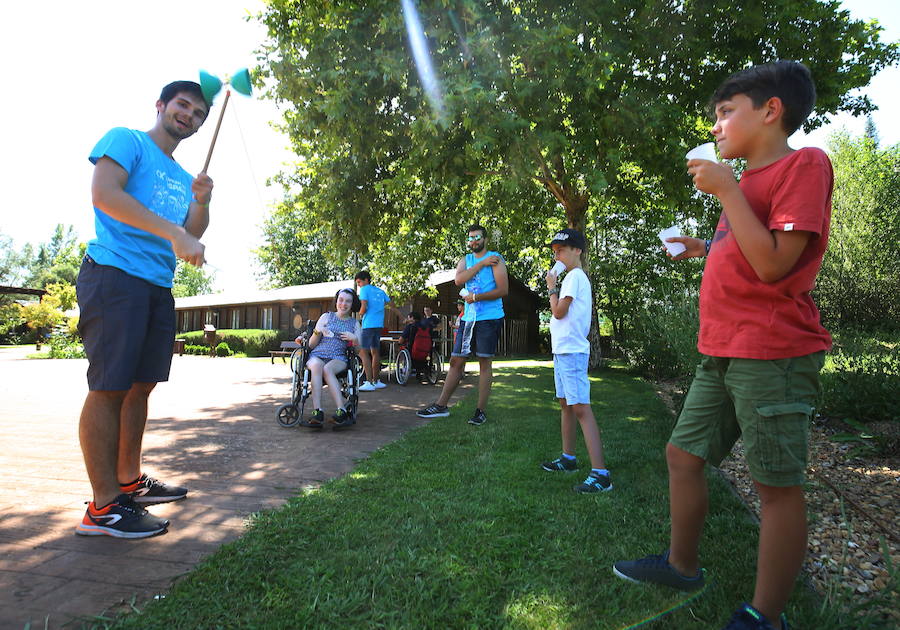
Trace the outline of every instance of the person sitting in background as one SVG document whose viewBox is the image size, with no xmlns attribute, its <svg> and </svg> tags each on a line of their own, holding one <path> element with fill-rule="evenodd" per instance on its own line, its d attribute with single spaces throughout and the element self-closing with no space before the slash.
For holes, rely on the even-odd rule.
<svg viewBox="0 0 900 630">
<path fill-rule="evenodd" d="M 321 402 L 323 379 L 328 385 L 336 410 L 329 422 L 339 427 L 349 426 L 355 422 L 346 411 L 346 401 L 342 400 L 341 389 L 337 376 L 347 368 L 345 354 L 347 345 L 358 345 L 361 333 L 360 323 L 353 316 L 353 312 L 359 308 L 359 301 L 354 290 L 347 288 L 337 291 L 335 298 L 335 312 L 325 312 L 319 319 L 309 340 L 310 354 L 306 366 L 310 373 L 312 403 L 314 410 L 312 416 L 300 425 L 312 428 L 319 428 L 323 427 L 324 415 Z M 305 334 L 297 337 L 297 343 L 303 343 Z"/>
<path fill-rule="evenodd" d="M 429 321 L 425 319 L 417 312 L 411 312 L 407 317 L 407 322 L 401 335 L 400 348 L 408 348 L 412 361 L 412 367 L 418 380 L 423 383 L 426 379 L 427 359 L 431 350 L 432 338 L 432 328 Z"/>
</svg>

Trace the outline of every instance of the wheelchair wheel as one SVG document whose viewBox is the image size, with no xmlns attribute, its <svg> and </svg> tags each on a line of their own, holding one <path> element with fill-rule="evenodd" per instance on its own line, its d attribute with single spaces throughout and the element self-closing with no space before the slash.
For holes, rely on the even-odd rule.
<svg viewBox="0 0 900 630">
<path fill-rule="evenodd" d="M 405 385 L 409 378 L 412 368 L 412 360 L 408 349 L 404 348 L 398 354 L 396 360 L 395 377 L 399 385 Z"/>
<path fill-rule="evenodd" d="M 427 377 L 430 384 L 436 384 L 443 375 L 443 358 L 440 352 L 436 348 L 432 348 L 430 355 L 430 358 Z"/>
<path fill-rule="evenodd" d="M 298 407 L 291 403 L 280 406 L 276 414 L 276 418 L 280 426 L 287 428 L 293 427 L 297 425 L 301 416 Z"/>
<path fill-rule="evenodd" d="M 308 351 L 304 349 L 299 349 L 293 353 L 291 358 L 292 378 L 292 392 L 291 403 L 297 416 L 291 425 L 282 423 L 280 416 L 281 410 L 279 410 L 279 423 L 283 426 L 293 426 L 302 420 L 305 409 L 305 404 L 310 395 L 310 375 L 305 366 L 308 358 Z"/>
<path fill-rule="evenodd" d="M 344 386 L 344 395 L 347 402 L 347 411 L 351 418 L 355 420 L 357 415 L 359 396 L 359 376 L 362 368 L 358 355 L 354 354 L 348 358 L 347 373 Z"/>
</svg>

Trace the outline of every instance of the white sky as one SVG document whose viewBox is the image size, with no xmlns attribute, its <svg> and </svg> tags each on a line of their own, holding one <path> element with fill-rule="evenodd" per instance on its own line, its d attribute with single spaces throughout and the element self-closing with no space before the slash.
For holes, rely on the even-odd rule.
<svg viewBox="0 0 900 630">
<path fill-rule="evenodd" d="M 175 79 L 196 80 L 201 68 L 221 77 L 257 65 L 255 52 L 265 38 L 265 29 L 255 21 L 247 22 L 243 17 L 261 11 L 263 0 L 163 0 L 156 2 L 47 0 L 41 3 L 6 3 L 0 23 L 0 57 L 3 63 L 4 98 L 0 99 L 0 120 L 5 121 L 4 149 L 0 154 L 0 182 L 8 199 L 0 217 L 0 232 L 13 238 L 15 247 L 47 241 L 57 223 L 73 224 L 81 240 L 94 238 L 90 191 L 91 167 L 86 155 L 106 130 L 117 125 L 147 130 L 155 123 L 155 104 L 162 86 Z M 272 201 L 280 197 L 280 187 L 266 188 L 265 181 L 293 159 L 287 138 L 272 129 L 269 122 L 280 118 L 273 103 L 232 93 L 208 173 L 216 183 L 210 228 L 204 237 L 209 263 L 217 268 L 215 286 L 226 291 L 256 288 L 252 250 L 262 242 L 260 226 Z M 900 123 L 892 96 L 896 96 L 900 70 L 895 67 L 882 72 L 865 91 L 881 109 L 873 115 L 883 145 L 900 143 Z M 900 3 L 896 0 L 846 0 L 842 3 L 858 19 L 877 18 L 885 28 L 883 40 L 900 41 Z M 179 145 L 174 157 L 194 175 L 202 167 L 224 96 L 224 89 L 200 133 Z M 791 139 L 794 146 L 824 146 L 829 129 Z M 866 121 L 842 115 L 835 123 L 859 135 Z"/>
</svg>

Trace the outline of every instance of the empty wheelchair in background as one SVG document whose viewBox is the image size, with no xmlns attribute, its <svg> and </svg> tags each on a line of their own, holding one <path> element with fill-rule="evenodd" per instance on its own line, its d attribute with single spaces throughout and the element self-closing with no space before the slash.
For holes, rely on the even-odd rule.
<svg viewBox="0 0 900 630">
<path fill-rule="evenodd" d="M 309 341 L 316 323 L 309 319 L 307 323 L 303 343 L 291 354 L 290 363 L 292 375 L 291 402 L 283 405 L 276 411 L 276 421 L 283 427 L 289 428 L 300 425 L 305 426 L 312 426 L 305 423 L 304 416 L 307 401 L 310 397 L 312 392 L 311 374 L 306 365 L 310 355 Z M 341 396 L 346 402 L 346 411 L 352 425 L 357 417 L 359 397 L 359 380 L 362 369 L 357 353 L 353 345 L 348 343 L 345 350 L 346 369 L 336 375 L 341 389 Z"/>
</svg>

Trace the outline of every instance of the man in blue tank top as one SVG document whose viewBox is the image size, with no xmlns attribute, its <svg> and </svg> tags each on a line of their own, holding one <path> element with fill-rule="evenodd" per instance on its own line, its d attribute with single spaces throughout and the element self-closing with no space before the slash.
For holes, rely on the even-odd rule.
<svg viewBox="0 0 900 630">
<path fill-rule="evenodd" d="M 447 404 L 461 379 L 467 358 L 473 351 L 480 362 L 478 406 L 468 423 L 478 426 L 486 421 L 485 411 L 492 384 L 492 361 L 503 326 L 504 312 L 502 298 L 508 294 L 508 276 L 504 260 L 498 252 L 487 249 L 486 229 L 480 225 L 473 225 L 468 228 L 467 247 L 471 252 L 459 260 L 456 271 L 455 282 L 457 286 L 463 287 L 460 292 L 465 302 L 465 310 L 455 339 L 448 372 L 441 394 L 436 402 L 417 412 L 418 416 L 428 418 L 449 416 Z"/>
<path fill-rule="evenodd" d="M 81 535 L 106 535 L 123 538 L 142 538 L 166 532 L 169 521 L 150 515 L 141 505 L 174 501 L 186 497 L 187 489 L 158 482 L 141 470 L 141 444 L 147 417 L 148 398 L 157 383 L 168 380 L 176 322 L 171 288 L 177 257 L 198 267 L 204 263 L 204 245 L 198 240 L 207 229 L 213 182 L 204 171 L 195 178 L 173 160 L 173 153 L 181 141 L 193 135 L 206 120 L 210 107 L 197 83 L 179 80 L 164 87 L 156 104 L 157 120 L 149 132 L 114 127 L 96 145 L 88 158 L 94 164 L 92 191 L 97 237 L 89 243 L 76 283 L 80 317 L 78 326 L 89 362 L 87 376 L 89 389 L 80 418 L 79 437 L 94 496 L 75 532 Z"/>
</svg>

